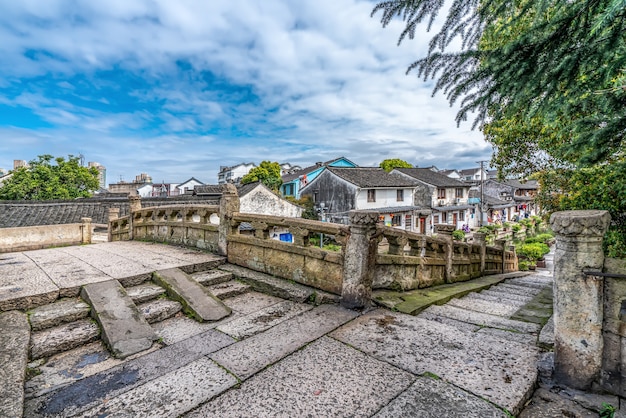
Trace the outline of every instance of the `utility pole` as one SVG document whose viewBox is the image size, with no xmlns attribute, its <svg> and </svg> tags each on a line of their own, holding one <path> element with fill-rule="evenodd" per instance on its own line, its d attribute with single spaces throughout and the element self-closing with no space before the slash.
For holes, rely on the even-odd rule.
<svg viewBox="0 0 626 418">
<path fill-rule="evenodd" d="M 484 205 L 484 194 L 483 190 L 484 174 L 484 163 L 487 162 L 482 160 L 477 163 L 480 163 L 480 168 L 481 174 L 480 172 L 481 177 L 480 182 L 480 193 L 479 212 L 480 210 L 479 226 L 481 227 L 483 226 L 483 222 L 484 214 L 483 216 L 485 206 Z"/>
</svg>

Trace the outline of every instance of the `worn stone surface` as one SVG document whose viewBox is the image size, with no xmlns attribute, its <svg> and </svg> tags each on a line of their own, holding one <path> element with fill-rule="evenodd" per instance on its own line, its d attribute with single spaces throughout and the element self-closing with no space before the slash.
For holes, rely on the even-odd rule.
<svg viewBox="0 0 626 418">
<path fill-rule="evenodd" d="M 598 418 L 598 412 L 593 412 L 582 407 L 572 400 L 564 398 L 543 388 L 539 388 L 535 393 L 531 401 L 525 409 L 519 414 L 519 418 L 552 418 L 557 417 L 580 418 Z"/>
<path fill-rule="evenodd" d="M 511 294 L 514 294 L 528 296 L 534 296 L 541 291 L 540 289 L 527 287 L 528 286 L 515 285 L 513 284 L 503 283 L 497 286 L 498 290 L 506 291 Z"/>
<path fill-rule="evenodd" d="M 462 333 L 454 327 L 399 313 L 377 310 L 362 316 L 334 331 L 330 335 L 374 357 L 416 374 L 430 372 L 463 389 L 486 399 L 516 415 L 531 394 L 537 377 L 536 363 L 538 354 L 537 348 L 514 344 L 503 345 L 501 340 L 489 336 L 476 333 Z M 421 337 L 415 338 L 416 332 Z"/>
<path fill-rule="evenodd" d="M 128 356 L 150 348 L 153 342 L 157 339 L 156 335 L 118 281 L 113 280 L 105 282 L 88 284 L 82 288 L 81 295 L 92 307 L 92 314 L 101 326 L 102 330 L 102 338 L 110 348 L 114 356 L 124 358 Z"/>
<path fill-rule="evenodd" d="M 32 331 L 36 331 L 85 318 L 89 315 L 90 310 L 90 306 L 79 299 L 68 299 L 61 300 L 51 304 L 45 305 L 35 308 L 29 312 L 29 319 Z"/>
<path fill-rule="evenodd" d="M 242 339 L 260 333 L 288 319 L 300 314 L 313 308 L 312 305 L 296 303 L 292 301 L 285 301 L 260 310 L 252 314 L 238 318 L 223 325 L 218 326 L 216 329 L 229 335 L 237 339 Z"/>
<path fill-rule="evenodd" d="M 176 417 L 219 394 L 238 383 L 237 380 L 231 375 L 207 358 L 200 358 L 169 373 L 141 385 L 120 395 L 107 400 L 99 405 L 76 416 L 78 417 L 89 418 L 97 416 L 110 417 L 130 417 L 139 418 Z"/>
<path fill-rule="evenodd" d="M 232 417 L 252 416 L 257 417 L 303 417 L 370 416 L 410 385 L 416 377 L 389 364 L 375 360 L 352 348 L 326 337 L 324 337 L 244 382 L 239 389 L 227 392 L 190 413 L 186 417 L 205 417 L 209 416 Z"/>
<path fill-rule="evenodd" d="M 173 316 L 182 310 L 182 306 L 179 302 L 167 299 L 157 299 L 145 303 L 138 306 L 139 311 L 143 314 L 147 322 L 151 324 L 165 320 Z"/>
<path fill-rule="evenodd" d="M 59 292 L 58 287 L 43 270 L 39 267 L 24 253 L 8 253 L 4 254 L 0 254 L 0 311 L 4 311 L 16 309 L 25 309 L 46 304 L 51 303 L 58 298 Z"/>
<path fill-rule="evenodd" d="M 432 306 L 425 311 L 435 314 L 478 325 L 488 326 L 494 328 L 507 329 L 525 333 L 538 333 L 541 327 L 537 324 L 518 321 L 484 313 L 469 311 L 450 305 L 444 306 Z"/>
<path fill-rule="evenodd" d="M 410 387 L 377 413 L 372 418 L 400 418 L 409 417 L 432 418 L 484 418 L 508 417 L 506 413 L 488 402 L 443 381 L 426 377 L 420 377 Z"/>
<path fill-rule="evenodd" d="M 418 316 L 423 319 L 448 325 L 456 328 L 463 332 L 476 332 L 480 330 L 482 326 L 475 324 L 466 322 L 435 314 L 428 309 L 425 311 L 421 312 Z"/>
<path fill-rule="evenodd" d="M 144 303 L 165 294 L 165 289 L 153 283 L 146 283 L 139 285 L 125 288 L 128 295 L 133 301 L 136 304 Z"/>
<path fill-rule="evenodd" d="M 221 283 L 227 282 L 233 279 L 233 273 L 217 269 L 214 270 L 196 273 L 192 274 L 193 279 L 202 285 L 209 286 Z"/>
<path fill-rule="evenodd" d="M 517 311 L 519 307 L 510 305 L 508 304 L 482 300 L 469 297 L 471 298 L 454 299 L 449 302 L 447 306 L 455 306 L 463 309 L 505 317 L 509 317 Z"/>
<path fill-rule="evenodd" d="M 162 270 L 154 273 L 154 278 L 155 282 L 165 288 L 169 296 L 182 304 L 185 312 L 192 315 L 197 320 L 201 322 L 206 321 L 217 321 L 231 314 L 231 310 L 208 290 L 194 280 L 187 274 L 177 268 L 172 269 Z"/>
<path fill-rule="evenodd" d="M 261 370 L 268 365 L 272 364 L 296 350 L 357 316 L 355 312 L 332 305 L 322 305 L 281 323 L 263 333 L 246 339 L 211 355 L 211 358 L 240 378 L 246 379 Z"/>
<path fill-rule="evenodd" d="M 264 308 L 284 301 L 283 299 L 270 295 L 253 291 L 230 298 L 225 299 L 223 302 L 233 310 L 245 315 L 252 313 Z"/>
<path fill-rule="evenodd" d="M 237 281 L 233 280 L 231 281 L 217 284 L 213 285 L 207 286 L 208 290 L 216 297 L 219 299 L 224 299 L 233 297 L 247 292 L 251 290 L 251 286 Z"/>
<path fill-rule="evenodd" d="M 539 335 L 538 342 L 541 345 L 545 347 L 550 348 L 554 345 L 554 318 L 552 315 L 548 321 L 542 329 Z"/>
<path fill-rule="evenodd" d="M 35 332 L 31 335 L 30 348 L 30 359 L 37 359 L 46 357 L 63 352 L 95 340 L 100 336 L 100 329 L 96 323 L 89 319 L 84 319 Z"/>
<path fill-rule="evenodd" d="M 22 417 L 24 397 L 24 386 L 26 365 L 28 361 L 28 349 L 30 330 L 26 314 L 16 311 L 0 313 L 0 395 L 0 417 Z"/>
<path fill-rule="evenodd" d="M 496 286 L 489 289 L 481 291 L 479 294 L 483 295 L 496 297 L 503 301 L 510 300 L 526 302 L 532 300 L 532 295 L 519 295 L 508 292 L 504 289 L 500 289 L 500 286 Z"/>
<path fill-rule="evenodd" d="M 180 342 L 149 353 L 102 372 L 94 374 L 67 386 L 57 391 L 29 400 L 25 404 L 25 415 L 29 417 L 70 416 L 80 413 L 102 404 L 104 400 L 113 398 L 136 387 L 173 371 L 234 342 L 230 337 L 213 329 Z"/>
<path fill-rule="evenodd" d="M 314 289 L 265 274 L 230 264 L 219 267 L 220 269 L 231 272 L 239 279 L 251 285 L 253 289 L 260 292 L 267 293 L 280 298 L 292 300 L 298 302 L 303 302 L 309 299 L 314 293 Z"/>
<path fill-rule="evenodd" d="M 518 308 L 524 306 L 528 301 L 508 299 L 492 295 L 485 294 L 481 293 L 471 293 L 463 297 L 463 300 L 481 300 L 490 303 L 490 302 L 499 304 Z"/>
</svg>

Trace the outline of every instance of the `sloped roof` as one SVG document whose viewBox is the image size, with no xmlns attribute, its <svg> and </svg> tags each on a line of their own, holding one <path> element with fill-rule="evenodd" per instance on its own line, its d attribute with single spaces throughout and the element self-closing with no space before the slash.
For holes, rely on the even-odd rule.
<svg viewBox="0 0 626 418">
<path fill-rule="evenodd" d="M 250 183 L 243 185 L 238 185 L 237 188 L 238 193 L 239 197 L 245 196 L 245 195 L 249 193 L 253 190 L 258 186 L 262 184 L 262 183 L 258 181 L 256 182 Z"/>
<path fill-rule="evenodd" d="M 281 177 L 284 184 L 298 178 L 303 175 L 308 174 L 321 167 L 325 167 L 339 160 L 344 159 L 351 162 L 350 160 L 342 156 L 337 158 L 324 162 L 320 164 L 316 164 L 291 173 L 290 174 L 286 174 Z"/>
<path fill-rule="evenodd" d="M 522 181 L 514 179 L 510 179 L 502 182 L 503 183 L 510 186 L 520 189 L 527 190 L 534 190 L 538 189 L 538 183 L 536 180 L 532 180 Z"/>
<path fill-rule="evenodd" d="M 438 187 L 468 187 L 466 184 L 456 179 L 451 178 L 441 173 L 432 171 L 430 168 L 397 168 L 393 170 L 402 173 L 428 184 Z"/>
<path fill-rule="evenodd" d="M 192 181 L 196 181 L 197 182 L 201 184 L 199 185 L 203 185 L 204 183 L 194 177 L 192 177 L 187 180 L 183 182 L 177 184 L 180 186 Z"/>
<path fill-rule="evenodd" d="M 220 195 L 222 194 L 221 185 L 212 185 L 206 184 L 204 185 L 198 185 L 194 186 L 193 193 L 196 195 Z"/>
<path fill-rule="evenodd" d="M 341 178 L 359 187 L 364 188 L 387 187 L 413 187 L 418 184 L 416 181 L 396 173 L 388 173 L 381 168 L 375 167 L 356 167 L 348 168 L 330 167 L 325 168 Z"/>
<path fill-rule="evenodd" d="M 459 174 L 464 175 L 462 176 L 472 175 L 476 173 L 478 170 L 478 172 L 480 171 L 480 167 L 478 167 L 474 168 L 464 169 L 458 170 Z"/>
</svg>

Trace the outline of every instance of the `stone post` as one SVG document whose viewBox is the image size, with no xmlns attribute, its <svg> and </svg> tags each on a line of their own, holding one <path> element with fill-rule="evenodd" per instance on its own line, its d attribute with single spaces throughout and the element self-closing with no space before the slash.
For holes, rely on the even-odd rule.
<svg viewBox="0 0 626 418">
<path fill-rule="evenodd" d="M 445 279 L 446 283 L 453 283 L 453 243 L 452 232 L 456 229 L 454 225 L 444 224 L 434 224 L 434 231 L 438 236 L 446 241 L 445 248 L 446 265 L 445 272 Z"/>
<path fill-rule="evenodd" d="M 361 309 L 369 306 L 371 302 L 372 283 L 376 260 L 378 241 L 375 235 L 379 213 L 362 211 L 350 211 L 349 217 L 350 221 L 350 233 L 345 246 L 343 269 L 343 277 L 341 301 L 341 306 L 351 309 Z"/>
<path fill-rule="evenodd" d="M 495 242 L 495 246 L 502 251 L 502 253 L 500 265 L 500 273 L 504 273 L 505 271 L 506 256 L 506 252 L 507 240 L 505 239 L 496 239 Z"/>
<path fill-rule="evenodd" d="M 91 244 L 92 240 L 92 219 L 87 217 L 80 218 L 82 223 L 81 229 L 82 235 L 81 243 L 84 244 Z"/>
<path fill-rule="evenodd" d="M 232 184 L 227 183 L 222 185 L 222 195 L 220 201 L 220 209 L 219 213 L 220 221 L 218 228 L 218 252 L 220 255 L 227 256 L 227 241 L 229 235 L 235 233 L 235 231 L 232 225 L 232 217 L 235 212 L 239 212 L 240 206 L 240 201 L 236 187 Z"/>
<path fill-rule="evenodd" d="M 486 248 L 486 233 L 475 232 L 473 233 L 474 245 L 480 246 L 480 277 L 484 276 L 485 272 Z"/>
<path fill-rule="evenodd" d="M 112 229 L 111 222 L 119 218 L 120 209 L 118 208 L 109 208 L 108 211 L 108 229 L 107 227 L 108 233 L 108 242 L 112 242 Z"/>
<path fill-rule="evenodd" d="M 141 197 L 136 195 L 129 195 L 129 201 L 130 205 L 129 212 L 129 240 L 133 240 L 134 236 L 134 212 L 138 211 L 142 209 Z"/>
<path fill-rule="evenodd" d="M 603 341 L 602 331 L 603 315 L 603 278 L 584 274 L 584 270 L 601 270 L 604 262 L 604 256 L 602 248 L 602 238 L 609 225 L 611 215 L 606 211 L 590 210 L 557 212 L 551 215 L 550 225 L 556 236 L 556 247 L 554 259 L 554 306 L 555 344 L 554 377 L 557 382 L 576 389 L 588 389 L 594 381 L 599 378 L 602 363 Z"/>
</svg>

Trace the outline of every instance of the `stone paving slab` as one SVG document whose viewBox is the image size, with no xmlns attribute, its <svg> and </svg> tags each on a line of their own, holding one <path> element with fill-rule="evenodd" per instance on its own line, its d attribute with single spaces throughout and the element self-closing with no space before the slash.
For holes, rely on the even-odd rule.
<svg viewBox="0 0 626 418">
<path fill-rule="evenodd" d="M 500 289 L 498 286 L 482 291 L 478 294 L 493 296 L 499 298 L 503 300 L 508 300 L 521 301 L 525 303 L 531 301 L 534 296 L 528 295 L 521 295 L 515 294 L 508 292 L 504 289 Z"/>
<path fill-rule="evenodd" d="M 486 294 L 485 294 L 481 293 L 472 293 L 465 296 L 462 300 L 481 300 L 481 301 L 497 303 L 503 305 L 520 308 L 525 305 L 529 301 L 522 301 L 518 300 L 508 299 L 502 297 Z"/>
<path fill-rule="evenodd" d="M 187 418 L 217 416 L 222 418 L 239 417 L 364 417 L 370 416 L 398 395 L 414 381 L 414 376 L 391 365 L 374 359 L 354 349 L 327 337 L 322 337 L 305 348 L 280 361 L 243 383 L 239 389 L 229 391 L 186 415 Z"/>
<path fill-rule="evenodd" d="M 496 290 L 516 295 L 529 296 L 533 297 L 541 291 L 540 289 L 526 287 L 524 286 L 502 283 L 497 286 L 494 290 Z"/>
<path fill-rule="evenodd" d="M 505 418 L 509 416 L 505 412 L 486 401 L 441 380 L 425 377 L 419 377 L 414 384 L 372 417 L 375 418 L 404 418 L 409 417 L 432 418 L 487 418 Z"/>
<path fill-rule="evenodd" d="M 145 318 L 139 314 L 137 307 L 117 280 L 112 280 L 105 282 L 88 284 L 82 288 L 81 295 L 84 300 L 92 306 L 92 315 L 100 325 L 102 332 L 102 339 L 110 348 L 114 356 L 124 358 L 150 348 L 157 337 Z"/>
<path fill-rule="evenodd" d="M 444 306 L 432 306 L 424 312 L 427 312 L 478 325 L 508 330 L 513 330 L 517 332 L 528 333 L 538 333 L 541 327 L 534 323 L 530 323 L 508 319 L 503 317 L 488 314 L 465 310 L 454 306 L 446 305 Z"/>
<path fill-rule="evenodd" d="M 216 329 L 227 334 L 236 339 L 242 339 L 262 332 L 284 321 L 314 308 L 312 305 L 296 303 L 292 301 L 284 301 L 260 310 L 252 314 L 238 318 L 223 325 L 218 326 Z"/>
<path fill-rule="evenodd" d="M 42 268 L 59 289 L 60 297 L 76 297 L 79 293 L 82 285 L 110 280 L 110 277 L 102 271 L 74 256 L 72 248 L 88 248 L 86 247 L 68 247 L 66 248 L 58 248 L 30 251 L 26 253 L 27 256 L 41 268 Z"/>
<path fill-rule="evenodd" d="M 518 344 L 502 344 L 501 340 L 489 336 L 476 333 L 463 333 L 453 327 L 408 315 L 379 309 L 362 316 L 332 332 L 331 336 L 356 348 L 378 359 L 386 361 L 404 370 L 421 375 L 427 372 L 433 373 L 445 381 L 492 402 L 514 414 L 518 413 L 524 403 L 531 396 L 537 377 L 536 363 L 538 356 L 538 349 Z"/>
<path fill-rule="evenodd" d="M 153 270 L 167 269 L 181 266 L 181 259 L 188 261 L 188 257 L 181 255 L 185 253 L 179 249 L 177 257 L 176 252 L 168 252 L 161 253 L 151 250 L 156 245 L 147 244 L 143 242 L 134 241 L 130 247 L 126 242 L 113 242 L 105 246 L 100 246 L 97 248 L 103 252 L 128 259 L 130 253 L 133 260 L 141 260 L 141 264 L 148 267 Z M 165 246 L 165 244 L 159 244 Z"/>
<path fill-rule="evenodd" d="M 107 400 L 101 404 L 77 416 L 82 418 L 103 417 L 163 418 L 176 417 L 237 384 L 237 380 L 231 375 L 207 358 L 201 358 L 167 374 L 146 383 L 120 395 Z"/>
<path fill-rule="evenodd" d="M 491 301 L 486 301 L 470 297 L 469 298 L 455 299 L 451 300 L 448 304 L 450 306 L 455 306 L 463 309 L 505 317 L 509 317 L 519 310 L 519 306 L 513 306 L 508 304 Z"/>
<path fill-rule="evenodd" d="M 191 276 L 185 273 L 180 268 L 171 268 L 173 269 L 161 270 L 154 273 L 153 278 L 156 283 L 165 288 L 169 296 L 183 305 L 183 311 L 188 314 L 192 315 L 195 319 L 201 322 L 208 321 L 217 321 L 231 314 L 231 309 L 229 308 L 206 288 L 191 278 Z"/>
<path fill-rule="evenodd" d="M 297 350 L 306 344 L 320 337 L 357 316 L 355 312 L 333 305 L 322 305 L 281 323 L 261 334 L 248 338 L 212 354 L 211 358 L 241 379 L 244 380 L 268 366 Z"/>
<path fill-rule="evenodd" d="M 23 253 L 5 253 L 0 255 L 0 311 L 6 311 L 16 309 L 26 309 L 51 303 L 58 298 L 59 294 L 58 286 L 53 282 L 47 274 L 28 257 Z"/>
<path fill-rule="evenodd" d="M 22 417 L 24 398 L 24 388 L 25 372 L 28 359 L 28 349 L 30 334 L 30 329 L 26 314 L 16 311 L 11 311 L 0 314 L 0 356 L 0 417 Z"/>
<path fill-rule="evenodd" d="M 152 252 L 158 255 L 168 256 L 180 260 L 177 266 L 172 266 L 182 268 L 185 272 L 190 274 L 196 272 L 207 271 L 221 265 L 225 262 L 225 258 L 212 253 L 193 248 L 157 243 L 135 241 L 131 242 L 117 241 L 119 242 L 109 243 L 113 248 L 122 247 L 123 252 L 126 245 L 132 245 L 132 252 L 136 246 L 146 251 Z M 158 270 L 155 265 L 153 270 Z"/>
<path fill-rule="evenodd" d="M 554 316 L 551 316 L 545 325 L 542 329 L 539 335 L 538 342 L 542 346 L 550 348 L 554 346 Z"/>
<path fill-rule="evenodd" d="M 225 334 L 212 330 L 203 333 L 177 343 L 149 353 L 118 365 L 110 369 L 94 374 L 58 390 L 30 400 L 25 403 L 25 415 L 30 418 L 43 417 L 72 416 L 102 404 L 103 400 L 112 398 L 154 379 L 176 370 L 198 359 L 233 343 L 233 339 Z"/>
</svg>

